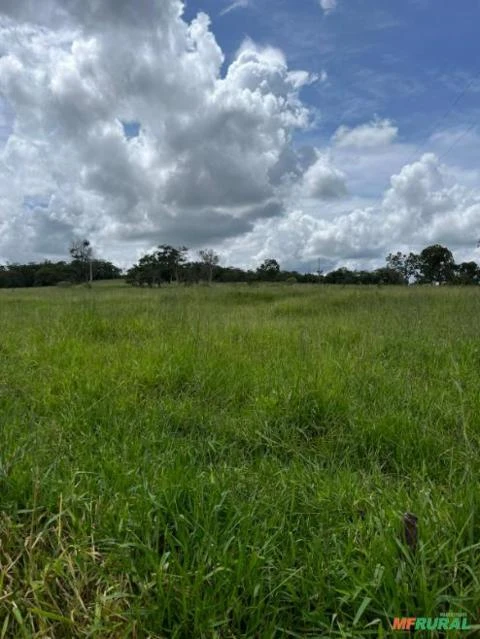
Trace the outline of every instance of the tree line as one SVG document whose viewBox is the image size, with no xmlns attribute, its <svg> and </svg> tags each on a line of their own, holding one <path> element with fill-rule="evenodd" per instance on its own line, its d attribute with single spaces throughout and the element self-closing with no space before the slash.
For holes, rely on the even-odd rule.
<svg viewBox="0 0 480 639">
<path fill-rule="evenodd" d="M 94 258 L 89 240 L 72 242 L 69 250 L 72 260 L 68 261 L 0 265 L 0 288 L 9 288 L 60 285 L 123 278 L 133 286 L 159 287 L 165 284 L 173 283 L 189 285 L 204 282 L 233 283 L 278 282 L 295 283 L 403 285 L 412 284 L 449 284 L 480 285 L 480 268 L 475 261 L 456 263 L 449 248 L 437 244 L 426 247 L 418 254 L 391 253 L 386 258 L 386 265 L 374 270 L 350 270 L 344 267 L 325 273 L 319 270 L 315 273 L 301 273 L 297 271 L 283 270 L 275 258 L 265 259 L 255 270 L 221 266 L 219 257 L 211 248 L 199 251 L 197 260 L 187 260 L 187 247 L 174 247 L 166 244 L 158 246 L 156 250 L 146 254 L 123 275 L 121 269 L 109 261 Z"/>
<path fill-rule="evenodd" d="M 480 268 L 475 262 L 455 263 L 452 253 L 448 248 L 436 244 L 427 247 L 418 254 L 397 252 L 386 257 L 386 266 L 371 271 L 363 270 L 350 270 L 343 267 L 325 274 L 320 271 L 316 273 L 300 273 L 296 271 L 282 270 L 278 261 L 273 258 L 266 259 L 256 270 L 245 270 L 234 267 L 223 267 L 219 265 L 219 256 L 212 250 L 199 251 L 199 261 L 187 261 L 187 247 L 173 247 L 169 245 L 161 245 L 153 252 L 145 255 L 126 273 L 126 281 L 135 286 L 159 286 L 172 282 L 188 284 L 198 283 L 202 281 L 215 282 L 286 282 L 340 284 L 382 284 L 405 285 L 413 283 L 424 284 L 455 284 L 474 285 L 480 283 Z"/>
<path fill-rule="evenodd" d="M 425 248 L 418 254 L 412 253 L 406 254 L 399 252 L 389 254 L 386 259 L 386 266 L 372 271 L 351 271 L 345 268 L 340 268 L 325 275 L 322 279 L 324 283 L 345 284 L 388 284 L 405 285 L 409 284 L 464 285 L 480 285 L 480 268 L 475 261 L 455 263 L 452 252 L 446 247 L 436 244 Z"/>
<path fill-rule="evenodd" d="M 38 287 L 47 286 L 77 284 L 89 281 L 90 277 L 89 270 L 91 265 L 93 280 L 105 280 L 121 278 L 122 270 L 107 260 L 94 259 L 88 264 L 81 260 L 75 259 L 69 262 L 63 261 L 56 262 L 46 261 L 39 263 L 30 262 L 26 264 L 14 263 L 0 266 L 0 288 Z"/>
<path fill-rule="evenodd" d="M 224 267 L 219 264 L 219 256 L 211 249 L 202 250 L 198 252 L 199 259 L 192 261 L 187 260 L 188 249 L 184 247 L 173 247 L 169 245 L 161 245 L 153 252 L 145 255 L 131 268 L 127 272 L 125 278 L 128 283 L 137 286 L 161 286 L 168 283 L 173 283 L 189 285 L 204 282 L 232 283 L 237 282 L 252 283 L 258 281 L 280 281 L 319 282 L 316 274 L 303 274 L 296 271 L 282 271 L 278 262 L 274 259 L 267 259 L 255 270 L 245 270 L 233 266 Z"/>
</svg>

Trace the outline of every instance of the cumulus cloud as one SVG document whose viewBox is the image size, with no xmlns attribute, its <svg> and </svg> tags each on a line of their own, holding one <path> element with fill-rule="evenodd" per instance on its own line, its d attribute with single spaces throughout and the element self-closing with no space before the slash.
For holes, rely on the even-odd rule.
<svg viewBox="0 0 480 639">
<path fill-rule="evenodd" d="M 285 185 L 308 169 L 291 145 L 294 129 L 308 127 L 310 115 L 298 96 L 302 87 L 314 80 L 308 73 L 289 69 L 282 51 L 245 41 L 224 74 L 220 73 L 225 58 L 211 31 L 209 17 L 202 12 L 188 24 L 183 17 L 183 3 L 176 0 L 136 2 L 134 12 L 130 0 L 46 1 L 41 13 L 32 1 L 3 2 L 0 23 L 0 92 L 14 115 L 14 123 L 0 157 L 5 178 L 0 182 L 3 222 L 10 231 L 2 235 L 1 257 L 12 257 L 18 248 L 15 228 L 28 227 L 23 236 L 32 255 L 44 251 L 47 245 L 40 236 L 46 233 L 57 240 L 48 243 L 52 253 L 61 254 L 73 233 L 86 234 L 103 246 L 120 242 L 180 242 L 190 244 L 232 236 L 250 230 L 258 219 L 281 215 L 285 207 Z M 39 197 L 48 205 L 24 210 L 24 198 Z M 125 135 L 124 122 L 136 123 L 137 136 Z"/>
<path fill-rule="evenodd" d="M 337 0 L 319 0 L 319 3 L 321 7 L 326 14 L 330 13 L 336 9 L 337 5 Z"/>
<path fill-rule="evenodd" d="M 309 143 L 297 149 L 293 142 L 295 131 L 310 128 L 312 115 L 300 99 L 300 90 L 316 79 L 304 70 L 290 69 L 282 51 L 245 40 L 228 66 L 204 13 L 187 23 L 181 1 L 121 0 L 43 0 L 41 12 L 34 0 L 2 0 L 0 21 L 0 261 L 64 256 L 73 237 L 89 236 L 99 253 L 126 266 L 151 246 L 166 242 L 196 247 L 215 246 L 229 260 L 247 265 L 260 258 L 277 256 L 291 268 L 315 268 L 319 258 L 328 265 L 373 264 L 393 249 L 420 249 L 428 243 L 441 242 L 454 248 L 470 246 L 480 226 L 480 195 L 478 173 L 445 167 L 431 154 L 405 166 L 411 151 L 396 141 L 398 129 L 390 120 L 376 120 L 353 128 L 340 127 L 334 135 L 332 149 L 317 149 Z M 386 189 L 378 202 L 372 199 L 371 184 L 376 192 Z M 474 158 L 478 143 L 470 148 Z"/>
<path fill-rule="evenodd" d="M 386 255 L 393 250 L 419 250 L 430 243 L 441 243 L 458 250 L 458 259 L 475 259 L 475 243 L 477 236 L 471 232 L 480 228 L 480 190 L 463 187 L 458 184 L 447 167 L 441 164 L 433 154 L 426 154 L 418 161 L 403 167 L 398 174 L 392 176 L 390 185 L 379 202 L 365 207 L 353 207 L 340 203 L 328 217 L 322 211 L 322 218 L 315 211 L 291 210 L 279 220 L 265 220 L 258 223 L 253 231 L 237 241 L 227 254 L 241 257 L 253 254 L 257 261 L 267 256 L 284 255 L 287 267 L 298 267 L 299 263 L 313 270 L 320 261 L 325 269 L 342 266 L 371 268 L 382 264 Z"/>
<path fill-rule="evenodd" d="M 385 146 L 391 144 L 397 136 L 398 132 L 398 128 L 388 119 L 381 120 L 376 119 L 369 123 L 363 124 L 353 128 L 350 128 L 344 125 L 340 126 L 332 137 L 332 142 L 338 147 L 349 147 L 364 148 Z"/>
<path fill-rule="evenodd" d="M 305 174 L 303 179 L 304 193 L 305 197 L 328 200 L 339 198 L 346 195 L 347 191 L 344 174 L 333 166 L 327 157 L 319 155 L 315 163 L 311 165 Z"/>
</svg>

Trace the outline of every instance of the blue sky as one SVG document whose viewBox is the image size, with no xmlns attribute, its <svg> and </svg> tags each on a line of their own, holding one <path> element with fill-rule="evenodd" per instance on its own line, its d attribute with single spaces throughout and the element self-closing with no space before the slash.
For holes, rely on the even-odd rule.
<svg viewBox="0 0 480 639">
<path fill-rule="evenodd" d="M 326 269 L 341 266 L 368 268 L 381 265 L 391 250 L 420 250 L 431 242 L 449 245 L 457 259 L 480 259 L 475 239 L 480 235 L 480 46 L 478 38 L 480 0 L 457 3 L 428 0 L 159 0 L 37 0 L 1 0 L 0 15 L 0 261 L 65 257 L 71 238 L 88 237 L 97 253 L 126 266 L 159 243 L 183 244 L 193 249 L 215 248 L 223 262 L 251 267 L 272 256 L 286 267 L 313 270 L 320 260 Z"/>
<path fill-rule="evenodd" d="M 327 14 L 321 10 L 318 0 L 252 0 L 227 12 L 221 13 L 236 3 L 220 0 L 189 0 L 186 6 L 187 19 L 202 10 L 212 18 L 212 29 L 229 62 L 244 39 L 248 37 L 261 44 L 278 47 L 284 51 L 290 66 L 316 73 L 327 72 L 329 82 L 305 88 L 302 93 L 303 100 L 320 111 L 321 116 L 315 138 L 329 137 L 340 124 L 356 125 L 372 118 L 373 114 L 392 119 L 398 124 L 402 140 L 421 144 L 433 131 L 432 126 L 451 105 L 454 99 L 480 71 L 478 28 L 480 17 L 480 2 L 472 0 L 457 3 L 429 0 L 376 1 L 372 0 L 338 0 L 336 9 Z M 469 122 L 479 113 L 480 81 L 472 86 L 443 124 L 454 128 Z"/>
</svg>

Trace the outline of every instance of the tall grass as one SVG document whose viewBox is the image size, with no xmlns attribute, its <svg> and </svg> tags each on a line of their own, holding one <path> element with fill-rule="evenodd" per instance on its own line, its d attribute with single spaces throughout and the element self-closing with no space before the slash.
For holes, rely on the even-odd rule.
<svg viewBox="0 0 480 639">
<path fill-rule="evenodd" d="M 480 291 L 473 289 L 409 289 L 288 286 L 137 289 L 100 287 L 91 289 L 13 290 L 0 293 L 0 637 L 204 638 L 275 637 L 361 638 L 390 636 L 393 616 L 436 616 L 445 611 L 466 612 L 471 624 L 477 623 L 480 606 L 480 460 L 479 337 Z M 419 523 L 419 545 L 415 554 L 401 542 L 401 517 L 406 510 L 416 513 Z"/>
</svg>

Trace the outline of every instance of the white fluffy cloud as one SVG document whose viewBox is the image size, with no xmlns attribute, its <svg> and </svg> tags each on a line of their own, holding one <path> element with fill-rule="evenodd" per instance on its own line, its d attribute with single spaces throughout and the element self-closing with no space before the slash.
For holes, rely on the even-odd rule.
<svg viewBox="0 0 480 639">
<path fill-rule="evenodd" d="M 325 269 L 343 265 L 371 267 L 381 265 L 388 252 L 396 250 L 419 250 L 430 243 L 443 243 L 456 251 L 458 259 L 478 259 L 476 237 L 471 230 L 480 228 L 480 190 L 460 186 L 452 172 L 432 154 L 426 154 L 418 161 L 405 166 L 398 174 L 392 176 L 390 185 L 379 202 L 365 207 L 349 207 L 341 203 L 328 216 L 324 210 L 320 217 L 317 211 L 293 210 L 279 220 L 265 220 L 257 224 L 255 229 L 244 238 L 239 238 L 233 248 L 225 250 L 227 255 L 238 255 L 245 260 L 247 255 L 254 255 L 257 261 L 272 256 L 285 256 L 285 266 L 294 267 L 301 265 L 314 270 L 319 260 Z"/>
<path fill-rule="evenodd" d="M 335 10 L 337 6 L 337 0 L 319 0 L 319 3 L 324 12 L 328 14 L 329 13 Z"/>
<path fill-rule="evenodd" d="M 323 200 L 336 199 L 346 195 L 347 191 L 344 174 L 333 166 L 327 157 L 318 155 L 316 162 L 309 167 L 303 178 L 304 196 L 308 198 L 323 199 Z"/>
<path fill-rule="evenodd" d="M 293 268 L 315 268 L 319 257 L 325 265 L 357 265 L 381 261 L 391 249 L 419 249 L 431 242 L 445 243 L 471 259 L 480 223 L 479 171 L 444 166 L 431 154 L 406 165 L 413 150 L 397 141 L 397 127 L 387 118 L 354 127 L 341 126 L 333 136 L 331 148 L 294 147 L 294 131 L 310 129 L 311 115 L 299 97 L 301 89 L 315 79 L 308 72 L 290 69 L 281 51 L 246 40 L 227 67 L 207 16 L 201 13 L 188 24 L 181 0 L 43 0 L 41 12 L 34 0 L 2 0 L 0 12 L 0 261 L 65 256 L 72 237 L 88 236 L 100 254 L 125 266 L 156 244 L 167 242 L 198 248 L 214 245 L 232 263 L 252 264 L 258 259 L 277 257 Z M 437 132 L 431 142 L 448 148 L 457 133 L 442 136 Z M 335 3 L 324 0 L 324 10 L 332 10 Z M 469 152 L 476 159 L 478 139 Z M 373 199 L 391 180 L 380 200 Z"/>
<path fill-rule="evenodd" d="M 352 128 L 343 125 L 338 128 L 332 139 L 333 143 L 339 147 L 350 147 L 363 148 L 384 146 L 392 143 L 398 135 L 398 128 L 392 124 L 390 120 L 386 119 L 382 120 L 376 119 L 371 122 Z"/>
<path fill-rule="evenodd" d="M 163 241 L 196 244 L 228 237 L 251 229 L 255 220 L 281 214 L 284 209 L 285 185 L 293 175 L 282 173 L 285 157 L 290 154 L 298 165 L 291 143 L 293 130 L 306 127 L 310 118 L 297 93 L 312 79 L 307 72 L 289 70 L 282 52 L 246 41 L 223 76 L 220 71 L 225 58 L 210 29 L 209 17 L 201 13 L 189 25 L 182 17 L 183 3 L 173 0 L 140 2 L 133 12 L 131 1 L 46 2 L 40 13 L 33 3 L 16 0 L 3 5 L 0 23 L 0 91 L 16 118 L 0 157 L 5 178 L 0 182 L 1 214 L 8 233 L 3 234 L 0 256 L 10 258 L 18 248 L 17 235 L 21 228 L 31 255 L 49 249 L 52 254 L 61 254 L 73 234 L 87 234 L 100 246 L 143 241 L 149 245 Z M 125 122 L 138 123 L 139 136 L 125 136 Z"/>
</svg>

